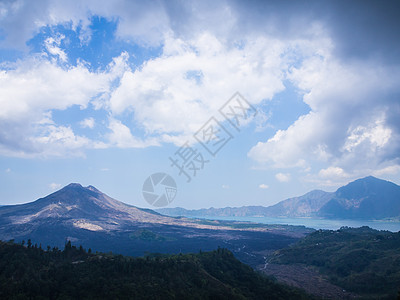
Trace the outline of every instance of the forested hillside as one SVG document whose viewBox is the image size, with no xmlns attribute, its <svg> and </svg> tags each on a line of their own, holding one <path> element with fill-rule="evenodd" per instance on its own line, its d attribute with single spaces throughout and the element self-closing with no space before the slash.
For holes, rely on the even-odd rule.
<svg viewBox="0 0 400 300">
<path fill-rule="evenodd" d="M 63 250 L 48 247 L 44 251 L 40 246 L 32 245 L 30 240 L 24 246 L 19 244 L 0 242 L 0 299 L 7 299 L 189 299 L 309 299 L 310 297 L 298 290 L 277 283 L 257 273 L 253 269 L 237 260 L 230 251 L 221 248 L 211 252 L 201 252 L 197 254 L 167 255 L 155 254 L 139 258 L 127 257 L 120 255 L 97 253 L 73 246 L 68 241 Z"/>
<path fill-rule="evenodd" d="M 312 233 L 291 247 L 277 251 L 271 262 L 282 264 L 302 264 L 315 267 L 323 274 L 327 276 L 331 282 L 347 290 L 358 294 L 368 299 L 395 299 L 400 286 L 400 232 L 394 233 L 387 231 L 377 231 L 368 227 L 354 228 L 344 227 L 337 231 L 327 230 L 320 230 Z"/>
</svg>

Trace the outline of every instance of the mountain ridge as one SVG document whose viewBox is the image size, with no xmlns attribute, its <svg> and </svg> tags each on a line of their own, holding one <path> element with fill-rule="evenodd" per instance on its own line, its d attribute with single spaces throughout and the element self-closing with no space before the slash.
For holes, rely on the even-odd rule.
<svg viewBox="0 0 400 300">
<path fill-rule="evenodd" d="M 367 177 L 355 180 L 344 186 L 339 188 L 335 193 L 335 197 L 323 206 L 319 212 L 318 215 L 322 217 L 333 217 L 339 214 L 342 218 L 355 219 L 379 219 L 399 217 L 400 215 L 400 187 L 394 183 L 389 181 L 376 178 L 372 176 Z"/>
<path fill-rule="evenodd" d="M 133 206 L 114 199 L 103 193 L 93 186 L 84 187 L 78 183 L 71 183 L 57 191 L 52 193 L 47 196 L 25 204 L 11 205 L 0 207 L 0 226 L 4 226 L 23 225 L 29 223 L 36 223 L 41 220 L 56 220 L 61 221 L 74 227 L 94 231 L 103 231 L 118 230 L 126 226 L 130 226 L 133 224 L 153 224 L 170 225 L 191 227 L 203 229 L 213 229 L 217 227 L 220 229 L 225 229 L 238 230 L 238 229 L 199 223 L 186 218 L 176 218 L 163 215 L 150 209 L 144 209 Z"/>
<path fill-rule="evenodd" d="M 234 207 L 187 210 L 183 208 L 169 208 L 157 209 L 156 211 L 160 213 L 173 216 L 217 217 L 287 217 L 296 218 L 307 217 L 335 219 L 380 219 L 400 217 L 400 187 L 394 183 L 389 181 L 376 178 L 372 176 L 368 176 L 351 182 L 344 186 L 340 187 L 334 192 L 327 192 L 320 190 L 313 190 L 301 196 L 289 198 L 267 207 L 263 206 L 252 206 Z"/>
<path fill-rule="evenodd" d="M 284 247 L 307 234 L 313 231 L 313 229 L 297 226 L 271 225 L 232 221 L 210 221 L 197 219 L 177 218 L 162 215 L 149 209 L 143 209 L 123 203 L 106 195 L 92 186 L 84 187 L 79 184 L 71 184 L 56 192 L 32 202 L 23 204 L 0 207 L 0 240 L 6 241 L 13 240 L 21 242 L 30 239 L 44 245 L 51 245 L 62 246 L 68 241 L 81 244 L 86 247 L 106 252 L 113 252 L 132 256 L 143 255 L 147 252 L 169 253 L 194 252 L 212 250 L 220 246 L 227 247 L 236 253 L 239 258 L 248 263 L 255 265 L 263 262 L 263 256 L 257 252 L 264 250 L 275 250 L 280 247 Z M 247 251 L 242 251 L 244 246 Z"/>
</svg>

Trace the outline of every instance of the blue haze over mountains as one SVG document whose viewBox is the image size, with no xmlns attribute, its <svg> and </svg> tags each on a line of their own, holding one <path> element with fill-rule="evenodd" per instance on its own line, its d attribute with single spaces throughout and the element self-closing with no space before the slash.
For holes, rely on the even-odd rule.
<svg viewBox="0 0 400 300">
<path fill-rule="evenodd" d="M 112 252 L 126 255 L 141 256 L 147 253 L 182 253 L 214 250 L 220 246 L 230 249 L 243 261 L 254 266 L 264 262 L 263 254 L 256 254 L 260 251 L 270 251 L 285 247 L 314 230 L 303 226 L 285 226 L 258 224 L 255 231 L 253 224 L 248 222 L 208 221 L 185 218 L 165 216 L 149 209 L 144 209 L 125 204 L 106 195 L 92 186 L 84 187 L 77 183 L 72 183 L 60 190 L 33 202 L 19 205 L 9 205 L 0 207 L 0 240 L 5 241 L 13 240 L 19 243 L 29 240 L 45 248 L 47 245 L 63 247 L 68 240 L 74 244 L 104 252 Z M 239 251 L 245 247 L 247 251 Z"/>
<path fill-rule="evenodd" d="M 377 220 L 389 218 L 396 218 L 400 217 L 400 186 L 388 181 L 379 179 L 372 176 L 370 176 L 356 180 L 340 188 L 335 192 L 327 192 L 320 190 L 314 190 L 301 196 L 287 199 L 269 207 L 259 206 L 230 207 L 222 208 L 214 208 L 194 210 L 187 210 L 183 208 L 170 208 L 158 209 L 157 211 L 163 214 L 174 216 L 184 216 L 211 217 L 215 216 L 223 217 L 227 216 L 238 217 L 313 217 L 335 219 Z"/>
<path fill-rule="evenodd" d="M 192 219 L 183 217 L 175 217 L 166 215 L 198 216 L 278 216 L 328 218 L 379 219 L 390 218 L 397 219 L 400 215 L 400 186 L 390 182 L 371 177 L 367 177 L 352 182 L 333 193 L 315 190 L 302 196 L 288 199 L 269 207 L 255 206 L 196 210 L 192 211 L 179 208 L 170 208 L 155 210 L 143 209 L 123 203 L 108 196 L 92 186 L 84 187 L 77 183 L 73 183 L 56 192 L 32 202 L 20 205 L 9 205 L 0 207 L 0 240 L 6 241 L 12 239 L 19 241 L 30 239 L 43 246 L 52 245 L 62 247 L 67 240 L 85 247 L 107 252 L 111 251 L 129 255 L 143 255 L 147 252 L 174 253 L 212 250 L 219 246 L 229 248 L 244 262 L 254 266 L 264 262 L 262 251 L 273 251 L 287 246 L 315 230 L 304 226 L 273 225 L 233 221 Z"/>
</svg>

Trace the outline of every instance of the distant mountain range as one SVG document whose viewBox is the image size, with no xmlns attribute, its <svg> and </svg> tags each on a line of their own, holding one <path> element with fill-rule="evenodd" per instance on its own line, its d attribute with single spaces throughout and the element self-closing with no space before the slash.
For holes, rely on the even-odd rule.
<svg viewBox="0 0 400 300">
<path fill-rule="evenodd" d="M 327 192 L 320 190 L 314 190 L 302 196 L 286 199 L 272 206 L 267 207 L 261 206 L 252 206 L 217 208 L 193 210 L 188 210 L 181 208 L 169 208 L 157 209 L 156 211 L 162 214 L 173 216 L 200 217 L 308 217 L 312 217 L 336 219 L 376 219 L 395 218 L 400 217 L 400 186 L 388 181 L 387 181 L 370 176 L 356 180 L 340 188 L 335 192 Z"/>
<path fill-rule="evenodd" d="M 215 249 L 219 246 L 228 248 L 235 252 L 239 258 L 248 263 L 258 263 L 263 262 L 263 256 L 259 254 L 252 254 L 257 251 L 266 250 L 272 250 L 284 247 L 313 230 L 303 227 L 256 224 L 245 222 L 211 221 L 165 216 L 148 209 L 143 209 L 125 204 L 112 198 L 101 192 L 92 186 L 84 187 L 76 183 L 72 183 L 58 191 L 36 201 L 20 205 L 0 206 L 0 240 L 6 241 L 11 240 L 19 241 L 31 239 L 34 243 L 41 244 L 44 248 L 48 245 L 63 247 L 68 240 L 75 244 L 105 252 L 111 251 L 122 254 L 131 255 L 142 255 L 147 252 L 173 253 L 206 251 Z M 245 247 L 247 251 L 240 251 Z"/>
</svg>

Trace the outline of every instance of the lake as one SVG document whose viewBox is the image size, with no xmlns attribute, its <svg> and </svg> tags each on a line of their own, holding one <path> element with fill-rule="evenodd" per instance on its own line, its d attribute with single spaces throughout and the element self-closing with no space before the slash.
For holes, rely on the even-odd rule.
<svg viewBox="0 0 400 300">
<path fill-rule="evenodd" d="M 195 217 L 191 216 L 192 218 L 196 218 L 220 220 L 248 221 L 259 223 L 270 224 L 295 225 L 304 225 L 304 226 L 316 229 L 325 229 L 336 230 L 343 226 L 354 227 L 368 226 L 368 227 L 379 230 L 387 230 L 392 232 L 396 232 L 400 231 L 400 222 L 396 221 L 374 221 L 352 220 L 333 220 L 323 219 L 301 218 L 282 218 L 260 217 L 205 217 L 203 216 L 199 217 Z"/>
</svg>

